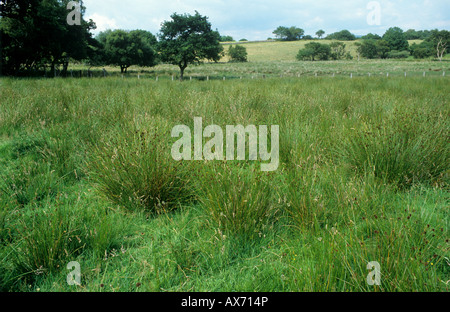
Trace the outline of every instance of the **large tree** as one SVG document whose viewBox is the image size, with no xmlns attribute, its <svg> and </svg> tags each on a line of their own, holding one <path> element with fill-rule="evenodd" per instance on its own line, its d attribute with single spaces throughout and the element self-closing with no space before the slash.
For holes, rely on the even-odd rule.
<svg viewBox="0 0 450 312">
<path fill-rule="evenodd" d="M 22 72 L 28 72 L 49 64 L 53 70 L 56 65 L 63 64 L 63 74 L 67 71 L 69 59 L 81 60 L 87 57 L 91 38 L 90 30 L 96 27 L 92 21 L 86 22 L 83 17 L 85 9 L 81 0 L 78 13 L 79 15 L 79 23 L 71 25 L 68 22 L 68 16 L 70 12 L 68 8 L 69 0 L 9 0 L 0 2 L 0 30 L 2 38 L 2 57 L 3 73 L 10 75 L 17 75 Z"/>
<path fill-rule="evenodd" d="M 184 14 L 180 15 L 175 13 L 170 16 L 172 20 L 163 22 L 159 36 L 159 49 L 161 61 L 176 65 L 180 68 L 180 80 L 183 80 L 185 70 L 189 64 L 199 63 L 205 60 L 219 61 L 223 54 L 223 48 L 220 43 L 220 35 L 218 31 L 213 31 L 207 17 L 200 15 L 196 10 L 195 15 Z"/>
<path fill-rule="evenodd" d="M 156 52 L 155 52 L 157 41 L 155 36 L 148 31 L 140 30 L 127 31 L 123 30 L 108 30 L 98 35 L 97 40 L 103 45 L 104 51 L 104 63 L 111 65 L 121 66 L 121 73 L 126 73 L 128 68 L 133 65 L 144 66 L 152 66 L 156 65 Z"/>
<path fill-rule="evenodd" d="M 397 27 L 390 27 L 385 33 L 382 38 L 382 39 L 386 41 L 391 51 L 393 50 L 398 51 L 405 51 L 409 49 L 409 44 L 406 38 L 405 34 L 401 28 Z"/>
</svg>

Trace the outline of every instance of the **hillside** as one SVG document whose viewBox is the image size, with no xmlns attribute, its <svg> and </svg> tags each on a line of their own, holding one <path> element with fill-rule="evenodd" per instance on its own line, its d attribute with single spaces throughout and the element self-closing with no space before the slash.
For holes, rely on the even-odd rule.
<svg viewBox="0 0 450 312">
<path fill-rule="evenodd" d="M 234 44 L 238 45 L 242 45 L 246 47 L 248 55 L 249 62 L 287 61 L 295 61 L 298 51 L 303 48 L 308 42 L 319 42 L 325 44 L 330 44 L 334 40 L 301 40 L 299 41 L 283 41 L 249 42 L 239 42 Z M 348 49 L 355 58 L 356 56 L 356 49 L 355 42 L 360 42 L 363 40 L 357 40 L 355 41 L 343 41 L 346 45 L 347 51 Z M 410 45 L 413 43 L 420 43 L 422 40 L 409 40 Z M 229 45 L 235 43 L 224 43 L 225 52 L 227 50 Z M 222 60 L 229 61 L 226 57 Z"/>
</svg>

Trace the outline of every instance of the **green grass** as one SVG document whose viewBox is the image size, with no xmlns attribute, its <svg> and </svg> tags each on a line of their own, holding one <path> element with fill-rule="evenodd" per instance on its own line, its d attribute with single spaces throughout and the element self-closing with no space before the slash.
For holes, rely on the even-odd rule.
<svg viewBox="0 0 450 312">
<path fill-rule="evenodd" d="M 169 79 L 102 78 L 78 79 L 1 79 L 0 95 L 0 291 L 364 291 L 447 291 L 450 273 L 449 234 L 449 86 L 447 77 L 380 77 L 304 77 L 173 82 Z M 280 168 L 272 173 L 260 172 L 259 161 L 229 162 L 174 162 L 170 156 L 172 126 L 183 124 L 193 128 L 193 117 L 203 117 L 203 125 L 280 125 Z M 225 71 L 228 66 L 250 73 L 252 66 L 287 69 L 290 65 L 273 63 L 250 64 L 245 65 L 207 64 L 192 69 L 202 75 Z M 366 283 L 367 263 L 376 260 L 381 264 L 381 286 L 370 286 Z M 69 286 L 66 281 L 69 261 L 79 261 L 81 268 L 81 286 Z M 396 62 L 413 69 L 443 65 L 436 62 Z M 392 63 L 372 61 L 364 64 L 384 71 Z M 341 63 L 342 68 L 348 71 L 357 63 Z M 333 64 L 317 62 L 324 71 Z"/>
<path fill-rule="evenodd" d="M 206 62 L 200 65 L 189 65 L 185 72 L 185 79 L 206 80 L 239 79 L 252 79 L 275 77 L 322 76 L 350 77 L 350 73 L 354 76 L 370 76 L 386 77 L 389 73 L 389 77 L 404 77 L 405 71 L 409 77 L 422 77 L 424 71 L 427 76 L 442 76 L 444 70 L 448 76 L 450 72 L 450 54 L 445 55 L 442 63 L 432 58 L 420 60 L 416 60 L 412 56 L 406 59 L 397 60 L 391 59 L 380 60 L 382 59 L 369 60 L 361 58 L 357 61 L 356 44 L 360 40 L 343 42 L 353 57 L 353 60 L 326 61 L 297 61 L 296 56 L 300 50 L 311 40 L 302 40 L 289 42 L 280 41 L 270 42 L 242 42 L 238 44 L 246 47 L 248 54 L 248 63 L 230 63 L 226 53 L 218 63 Z M 136 78 L 156 80 L 165 80 L 178 79 L 180 70 L 177 66 L 161 64 L 151 68 L 144 68 L 136 66 L 131 66 L 124 78 Z M 89 66 L 81 64 L 70 64 L 69 71 L 73 69 L 73 75 L 77 78 L 81 71 L 83 76 L 86 77 Z M 105 66 L 109 76 L 121 77 L 119 67 Z M 95 77 L 103 77 L 103 68 L 92 67 L 91 71 Z M 328 45 L 331 40 L 314 40 Z M 410 40 L 409 44 L 420 43 L 420 40 Z M 223 44 L 225 53 L 228 48 L 229 44 Z"/>
</svg>

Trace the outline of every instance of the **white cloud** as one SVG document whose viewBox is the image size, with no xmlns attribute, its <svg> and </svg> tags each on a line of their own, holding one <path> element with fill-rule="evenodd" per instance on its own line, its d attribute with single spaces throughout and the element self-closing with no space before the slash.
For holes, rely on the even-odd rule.
<svg viewBox="0 0 450 312">
<path fill-rule="evenodd" d="M 86 17 L 87 20 L 91 19 L 96 23 L 97 29 L 92 32 L 96 34 L 102 31 L 104 31 L 108 29 L 116 29 L 119 27 L 115 19 L 113 18 L 109 18 L 105 16 L 100 15 L 96 13 L 93 14 Z"/>
</svg>

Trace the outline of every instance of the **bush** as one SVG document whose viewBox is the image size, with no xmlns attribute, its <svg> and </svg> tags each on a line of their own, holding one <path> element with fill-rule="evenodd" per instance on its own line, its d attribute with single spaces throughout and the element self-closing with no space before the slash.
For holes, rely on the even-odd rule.
<svg viewBox="0 0 450 312">
<path fill-rule="evenodd" d="M 407 51 L 400 51 L 392 50 L 394 51 L 390 51 L 387 56 L 389 57 L 387 58 L 399 59 L 404 58 L 408 58 L 410 55 L 411 54 Z"/>
<path fill-rule="evenodd" d="M 433 45 L 429 42 L 424 41 L 423 43 L 417 44 L 415 43 L 411 45 L 410 50 L 411 54 L 417 59 L 422 59 L 430 57 L 434 55 L 434 49 Z"/>
<path fill-rule="evenodd" d="M 231 46 L 229 48 L 228 53 L 231 62 L 247 62 L 247 51 L 245 47 L 241 45 L 236 45 L 235 47 Z"/>
<path fill-rule="evenodd" d="M 298 54 L 297 55 L 297 59 L 300 60 L 309 60 L 313 61 L 318 60 L 328 60 L 331 55 L 331 47 L 328 45 L 315 42 L 311 42 L 306 44 L 304 49 L 300 49 Z"/>
</svg>

